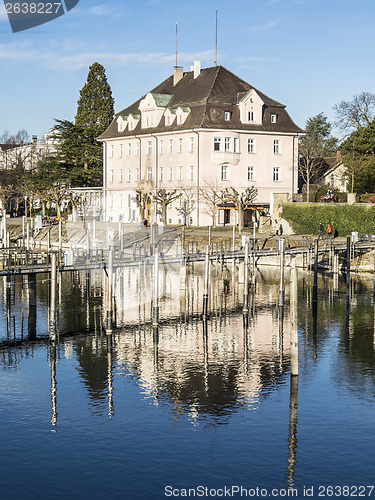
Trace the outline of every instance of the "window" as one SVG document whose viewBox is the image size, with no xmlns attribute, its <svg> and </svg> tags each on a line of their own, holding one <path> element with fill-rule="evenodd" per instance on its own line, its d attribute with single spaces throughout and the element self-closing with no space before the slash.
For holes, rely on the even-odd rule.
<svg viewBox="0 0 375 500">
<path fill-rule="evenodd" d="M 194 179 L 194 166 L 190 166 L 190 181 L 193 181 Z"/>
<path fill-rule="evenodd" d="M 138 142 L 137 141 L 136 146 L 135 155 L 138 156 L 139 156 L 140 152 L 140 143 Z"/>
<path fill-rule="evenodd" d="M 277 121 L 277 115 L 275 114 L 271 114 L 271 123 L 276 123 Z"/>
<path fill-rule="evenodd" d="M 255 153 L 255 140 L 251 138 L 249 138 L 248 141 L 248 153 Z"/>
<path fill-rule="evenodd" d="M 179 139 L 178 148 L 178 152 L 181 153 L 182 153 L 183 143 L 183 139 L 181 138 Z"/>
<path fill-rule="evenodd" d="M 110 182 L 113 183 L 114 179 L 114 170 L 110 170 Z"/>
<path fill-rule="evenodd" d="M 131 206 L 131 195 L 129 194 L 127 195 L 128 201 L 128 208 L 132 207 Z"/>
<path fill-rule="evenodd" d="M 122 183 L 123 181 L 123 171 L 121 168 L 119 171 L 119 182 Z"/>
<path fill-rule="evenodd" d="M 170 121 L 170 116 L 168 116 L 170 115 L 166 116 L 166 125 L 170 125 L 171 119 Z"/>
<path fill-rule="evenodd" d="M 149 166 L 149 168 L 147 168 L 147 180 L 150 181 L 152 180 L 152 170 Z"/>
<path fill-rule="evenodd" d="M 119 156 L 122 157 L 123 155 L 123 144 L 120 144 L 119 147 Z"/>
<path fill-rule="evenodd" d="M 131 182 L 131 169 L 128 169 L 127 172 L 127 182 Z"/>
<path fill-rule="evenodd" d="M 113 208 L 114 200 L 114 196 L 115 195 L 111 194 L 109 200 L 109 204 L 110 208 Z"/>
<path fill-rule="evenodd" d="M 160 167 L 159 172 L 159 180 L 162 181 L 164 180 L 164 167 Z"/>
<path fill-rule="evenodd" d="M 281 154 L 281 141 L 279 140 L 274 140 L 273 143 L 273 150 L 274 154 Z"/>
<path fill-rule="evenodd" d="M 112 145 L 110 145 L 110 157 L 113 158 L 114 150 L 114 146 Z"/>
<path fill-rule="evenodd" d="M 248 166 L 247 173 L 247 177 L 248 181 L 254 181 L 255 179 L 255 167 L 253 166 Z"/>
<path fill-rule="evenodd" d="M 194 152 L 194 137 L 190 137 L 190 143 L 189 152 L 192 153 Z"/>
<path fill-rule="evenodd" d="M 173 180 L 173 167 L 169 167 L 169 171 L 168 180 L 171 181 Z"/>
<path fill-rule="evenodd" d="M 252 111 L 248 111 L 248 122 L 253 122 L 254 120 L 254 112 Z"/>
<path fill-rule="evenodd" d="M 136 169 L 136 181 L 139 181 L 140 179 L 140 169 L 138 166 Z"/>
<path fill-rule="evenodd" d="M 172 153 L 173 151 L 173 139 L 169 139 L 169 153 Z"/>
<path fill-rule="evenodd" d="M 221 179 L 222 181 L 226 181 L 229 180 L 229 165 L 222 165 L 221 168 Z"/>
<path fill-rule="evenodd" d="M 160 140 L 159 145 L 159 154 L 163 154 L 164 152 L 164 141 L 162 140 Z"/>
<path fill-rule="evenodd" d="M 273 181 L 281 181 L 281 168 L 279 167 L 273 167 Z"/>
<path fill-rule="evenodd" d="M 131 143 L 128 143 L 127 150 L 127 156 L 131 156 L 131 145 L 132 147 Z"/>
<path fill-rule="evenodd" d="M 151 141 L 147 141 L 147 155 L 151 155 L 152 153 L 152 143 Z"/>
<path fill-rule="evenodd" d="M 230 121 L 231 119 L 231 112 L 229 111 L 225 111 L 224 114 L 224 120 L 226 121 Z"/>
<path fill-rule="evenodd" d="M 224 142 L 224 149 L 226 152 L 230 151 L 230 137 L 225 137 Z"/>
<path fill-rule="evenodd" d="M 219 137 L 214 137 L 214 151 L 220 151 L 221 138 Z"/>
<path fill-rule="evenodd" d="M 234 152 L 237 153 L 239 152 L 239 138 L 234 138 Z"/>
<path fill-rule="evenodd" d="M 183 168 L 184 167 L 180 166 L 178 168 L 178 180 L 181 181 L 182 179 L 182 174 Z"/>
</svg>

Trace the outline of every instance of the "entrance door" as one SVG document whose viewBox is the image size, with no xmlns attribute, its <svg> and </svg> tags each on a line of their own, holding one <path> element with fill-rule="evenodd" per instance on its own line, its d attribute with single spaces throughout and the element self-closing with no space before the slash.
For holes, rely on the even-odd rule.
<svg viewBox="0 0 375 500">
<path fill-rule="evenodd" d="M 224 225 L 229 224 L 230 222 L 230 210 L 228 209 L 224 209 Z"/>
</svg>

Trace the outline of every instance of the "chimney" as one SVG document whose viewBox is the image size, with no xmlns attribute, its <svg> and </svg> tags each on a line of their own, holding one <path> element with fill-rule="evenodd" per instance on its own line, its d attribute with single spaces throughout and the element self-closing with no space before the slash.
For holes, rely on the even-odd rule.
<svg viewBox="0 0 375 500">
<path fill-rule="evenodd" d="M 194 61 L 194 79 L 196 79 L 199 75 L 201 71 L 201 62 L 199 61 Z"/>
<path fill-rule="evenodd" d="M 181 67 L 175 66 L 174 69 L 173 82 L 173 86 L 176 86 L 178 83 L 183 77 L 183 68 Z"/>
</svg>

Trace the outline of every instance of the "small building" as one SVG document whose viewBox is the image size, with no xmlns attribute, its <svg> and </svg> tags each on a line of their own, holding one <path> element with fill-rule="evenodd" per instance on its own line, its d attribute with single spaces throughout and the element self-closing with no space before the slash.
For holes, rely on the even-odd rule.
<svg viewBox="0 0 375 500">
<path fill-rule="evenodd" d="M 323 185 L 327 186 L 327 189 L 336 190 L 342 192 L 347 192 L 347 186 L 348 180 L 346 174 L 346 167 L 344 166 L 340 152 L 338 151 L 336 157 L 327 157 L 323 158 L 324 164 L 324 174 L 317 180 L 317 184 L 321 186 Z"/>
</svg>

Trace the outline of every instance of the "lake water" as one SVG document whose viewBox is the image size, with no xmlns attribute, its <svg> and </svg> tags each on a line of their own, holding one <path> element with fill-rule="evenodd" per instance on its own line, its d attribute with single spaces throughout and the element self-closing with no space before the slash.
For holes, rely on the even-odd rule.
<svg viewBox="0 0 375 500">
<path fill-rule="evenodd" d="M 198 265 L 188 277 L 186 293 L 180 291 L 180 268 L 162 269 L 160 284 L 160 329 L 151 329 L 150 284 L 151 269 L 137 267 L 116 273 L 116 328 L 111 336 L 100 327 L 105 316 L 105 292 L 101 288 L 101 274 L 62 273 L 58 288 L 59 334 L 56 342 L 48 341 L 49 285 L 48 275 L 37 275 L 37 315 L 30 324 L 29 284 L 20 276 L 8 286 L 5 277 L 0 284 L 1 307 L 0 314 L 0 379 L 1 499 L 155 499 L 185 497 L 262 497 L 375 496 L 375 464 L 375 313 L 372 277 L 353 277 L 350 301 L 346 297 L 345 279 L 319 276 L 317 311 L 314 315 L 312 275 L 298 271 L 299 377 L 290 376 L 290 353 L 289 274 L 286 275 L 286 302 L 282 315 L 277 307 L 278 279 L 277 269 L 261 269 L 251 290 L 248 322 L 244 321 L 241 308 L 241 287 L 229 268 L 216 265 L 212 272 L 211 313 L 206 325 L 199 317 L 203 293 L 202 270 Z"/>
</svg>

